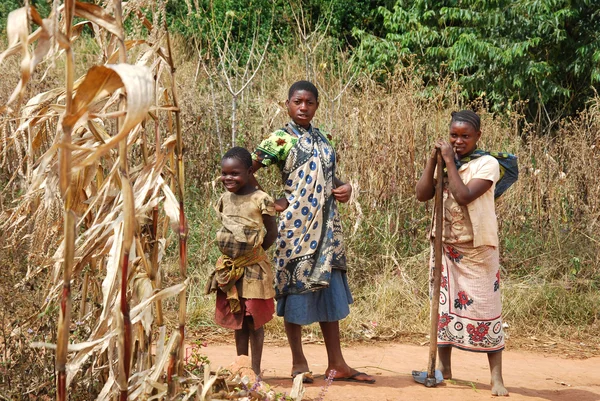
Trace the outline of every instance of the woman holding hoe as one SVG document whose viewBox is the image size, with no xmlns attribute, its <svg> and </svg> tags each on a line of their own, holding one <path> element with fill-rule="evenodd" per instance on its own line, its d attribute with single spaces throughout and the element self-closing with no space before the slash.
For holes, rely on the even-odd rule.
<svg viewBox="0 0 600 401">
<path fill-rule="evenodd" d="M 423 202 L 433 198 L 435 190 L 434 173 L 436 162 L 436 151 L 440 149 L 445 165 L 443 203 L 443 223 L 442 236 L 443 248 L 438 330 L 438 345 L 439 367 L 445 379 L 452 378 L 451 361 L 452 347 L 471 351 L 487 353 L 491 374 L 492 395 L 507 396 L 508 392 L 503 382 L 502 371 L 502 354 L 505 339 L 502 326 L 501 311 L 498 229 L 494 201 L 517 177 L 516 157 L 506 154 L 492 154 L 477 149 L 477 143 L 481 136 L 479 115 L 471 111 L 464 110 L 452 113 L 448 140 L 439 140 L 432 151 L 422 175 L 416 186 L 417 199 Z M 432 251 L 430 266 L 434 265 L 434 256 Z M 435 226 L 430 233 L 433 238 Z"/>
<path fill-rule="evenodd" d="M 342 355 L 339 332 L 339 321 L 349 314 L 349 305 L 353 302 L 347 281 L 345 252 L 343 247 L 341 226 L 336 202 L 348 202 L 353 188 L 336 177 L 336 154 L 329 140 L 311 123 L 319 105 L 317 88 L 311 82 L 299 81 L 290 87 L 286 104 L 291 121 L 260 144 L 253 155 L 253 171 L 276 164 L 282 173 L 285 197 L 275 201 L 276 210 L 281 212 L 277 239 L 275 245 L 277 315 L 284 317 L 285 328 L 292 354 L 292 377 L 304 373 L 304 382 L 311 383 L 313 378 L 302 348 L 302 325 L 319 322 L 323 335 L 328 357 L 328 366 L 324 374 L 334 379 L 366 383 L 375 383 L 373 378 L 348 366 Z"/>
</svg>

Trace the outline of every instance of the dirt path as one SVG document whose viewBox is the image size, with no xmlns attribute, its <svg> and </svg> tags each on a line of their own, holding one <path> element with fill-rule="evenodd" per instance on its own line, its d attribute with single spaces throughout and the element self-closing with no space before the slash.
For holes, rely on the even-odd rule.
<svg viewBox="0 0 600 401">
<path fill-rule="evenodd" d="M 444 383 L 435 388 L 428 388 L 414 382 L 409 373 L 413 370 L 426 370 L 428 348 L 414 345 L 386 343 L 370 345 L 352 345 L 344 348 L 344 355 L 350 365 L 377 377 L 377 383 L 373 385 L 342 382 L 333 382 L 323 399 L 329 401 L 355 400 L 460 401 L 471 401 L 497 398 L 490 395 L 488 362 L 485 355 L 455 350 L 453 354 L 453 372 L 456 380 Z M 504 351 L 504 379 L 510 394 L 510 400 L 591 401 L 600 401 L 600 356 L 584 359 L 569 359 L 559 354 L 552 355 L 521 351 Z M 289 378 L 291 358 L 290 350 L 284 345 L 265 344 L 263 359 L 264 380 L 281 392 L 290 390 L 293 381 Z M 325 345 L 307 344 L 304 351 L 316 378 L 314 384 L 307 385 L 305 400 L 316 400 L 325 382 L 323 375 L 326 365 Z M 201 351 L 210 359 L 212 368 L 229 365 L 235 357 L 235 347 L 231 345 L 209 345 Z"/>
</svg>

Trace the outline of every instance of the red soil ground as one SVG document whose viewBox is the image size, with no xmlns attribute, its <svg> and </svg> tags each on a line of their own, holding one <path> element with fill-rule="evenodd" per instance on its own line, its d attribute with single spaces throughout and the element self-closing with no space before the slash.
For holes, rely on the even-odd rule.
<svg viewBox="0 0 600 401">
<path fill-rule="evenodd" d="M 328 389 L 323 399 L 328 401 L 359 400 L 471 401 L 497 398 L 490 394 L 489 373 L 486 355 L 454 350 L 453 355 L 453 369 L 454 379 L 441 384 L 434 388 L 428 388 L 413 381 L 411 370 L 427 370 L 428 347 L 394 343 L 372 343 L 345 346 L 344 351 L 345 358 L 351 366 L 375 376 L 378 382 L 372 385 L 341 382 L 334 382 Z M 580 353 L 556 349 L 544 352 L 539 351 L 509 350 L 504 352 L 504 380 L 509 392 L 511 401 L 531 401 L 535 400 L 558 401 L 600 401 L 600 356 L 585 358 L 581 356 L 598 355 L 596 348 L 591 353 L 582 348 Z M 263 379 L 279 392 L 289 392 L 293 383 L 290 377 L 291 354 L 286 344 L 266 343 L 264 352 L 262 366 L 264 370 Z M 304 346 L 307 359 L 316 378 L 314 384 L 307 384 L 304 400 L 317 400 L 325 381 L 323 375 L 327 362 L 324 344 L 309 344 Z M 235 348 L 233 344 L 209 344 L 200 351 L 209 357 L 212 369 L 229 366 L 235 357 Z"/>
</svg>

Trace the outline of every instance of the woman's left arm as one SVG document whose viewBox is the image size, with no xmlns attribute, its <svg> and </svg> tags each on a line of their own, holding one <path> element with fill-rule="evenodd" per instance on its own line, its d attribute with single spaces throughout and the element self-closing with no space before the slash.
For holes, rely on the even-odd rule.
<svg viewBox="0 0 600 401">
<path fill-rule="evenodd" d="M 345 203 L 349 201 L 352 193 L 352 187 L 349 183 L 345 183 L 336 177 L 335 176 L 333 181 L 335 188 L 331 191 L 335 199 L 340 202 Z"/>
</svg>

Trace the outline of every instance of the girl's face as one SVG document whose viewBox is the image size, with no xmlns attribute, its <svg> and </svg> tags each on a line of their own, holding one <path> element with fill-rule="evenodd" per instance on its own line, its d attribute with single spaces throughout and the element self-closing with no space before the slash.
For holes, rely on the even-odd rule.
<svg viewBox="0 0 600 401">
<path fill-rule="evenodd" d="M 295 123 L 305 128 L 309 127 L 314 115 L 318 108 L 319 104 L 313 93 L 305 90 L 299 90 L 294 92 L 290 99 L 286 100 L 286 105 L 289 115 Z"/>
<path fill-rule="evenodd" d="M 226 158 L 222 160 L 221 165 L 222 172 L 221 179 L 227 191 L 236 193 L 248 185 L 249 179 L 253 169 L 245 166 L 241 161 L 236 158 Z"/>
<path fill-rule="evenodd" d="M 481 131 L 476 131 L 474 127 L 471 124 L 463 122 L 452 122 L 449 131 L 450 137 L 449 141 L 459 159 L 473 152 L 477 147 L 477 142 L 481 135 Z"/>
</svg>

